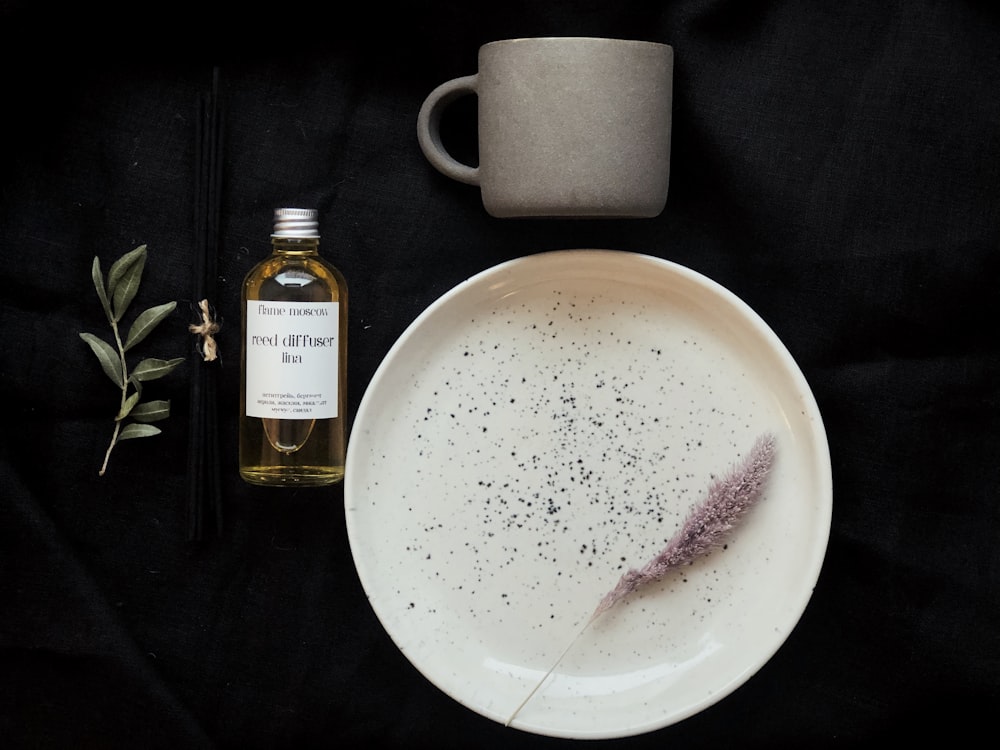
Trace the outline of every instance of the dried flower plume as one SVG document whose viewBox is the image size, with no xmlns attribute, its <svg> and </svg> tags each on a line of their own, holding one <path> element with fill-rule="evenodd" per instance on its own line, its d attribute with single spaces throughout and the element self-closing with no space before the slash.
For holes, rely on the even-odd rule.
<svg viewBox="0 0 1000 750">
<path fill-rule="evenodd" d="M 592 615 L 593 620 L 644 584 L 658 580 L 671 570 L 689 564 L 723 544 L 729 533 L 750 509 L 758 498 L 772 461 L 774 449 L 774 438 L 768 435 L 758 439 L 752 450 L 740 465 L 732 467 L 727 475 L 715 478 L 709 488 L 705 500 L 696 507 L 664 549 L 640 569 L 631 569 L 623 575 L 615 587 L 605 595 Z"/>
<path fill-rule="evenodd" d="M 724 475 L 713 480 L 703 501 L 694 508 L 678 531 L 661 551 L 641 568 L 628 570 L 613 588 L 605 594 L 588 620 L 552 666 L 506 721 L 508 726 L 548 677 L 582 633 L 600 616 L 643 585 L 660 580 L 670 571 L 689 564 L 723 545 L 731 532 L 757 502 L 773 461 L 775 450 L 774 435 L 766 434 L 759 437 L 744 460 L 735 465 Z"/>
</svg>

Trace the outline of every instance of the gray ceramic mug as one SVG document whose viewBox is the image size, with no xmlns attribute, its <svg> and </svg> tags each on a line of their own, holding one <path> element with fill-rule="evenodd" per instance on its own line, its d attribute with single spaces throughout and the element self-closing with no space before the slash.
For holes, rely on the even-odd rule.
<svg viewBox="0 0 1000 750">
<path fill-rule="evenodd" d="M 528 217 L 631 218 L 654 217 L 663 211 L 668 191 L 671 122 L 673 47 L 646 41 L 577 37 L 547 37 L 503 40 L 483 45 L 478 52 L 478 73 L 444 82 L 429 93 L 420 110 L 417 124 L 419 145 L 429 162 L 444 175 L 480 188 L 485 209 L 495 217 Z M 479 166 L 462 164 L 448 153 L 441 140 L 440 121 L 444 108 L 459 96 L 477 95 Z"/>
</svg>

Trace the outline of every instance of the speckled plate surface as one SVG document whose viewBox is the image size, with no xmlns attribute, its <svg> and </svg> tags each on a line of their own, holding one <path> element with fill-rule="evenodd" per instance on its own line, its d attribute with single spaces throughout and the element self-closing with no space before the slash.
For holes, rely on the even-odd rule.
<svg viewBox="0 0 1000 750">
<path fill-rule="evenodd" d="M 820 414 L 802 373 L 775 334 L 749 307 L 721 286 L 684 267 L 657 258 L 618 251 L 566 250 L 529 256 L 491 268 L 452 289 L 421 314 L 390 350 L 363 396 L 351 437 L 345 481 L 346 521 L 354 560 L 373 609 L 398 648 L 429 681 L 465 706 L 503 724 L 571 642 L 558 666 L 510 725 L 532 733 L 573 738 L 621 737 L 665 727 L 719 701 L 749 679 L 783 643 L 804 610 L 820 571 L 828 540 L 832 501 L 830 454 Z M 777 437 L 776 460 L 762 499 L 725 548 L 635 593 L 574 638 L 602 596 L 628 567 L 639 567 L 660 550 L 717 475 L 728 469 L 768 430 Z"/>
</svg>

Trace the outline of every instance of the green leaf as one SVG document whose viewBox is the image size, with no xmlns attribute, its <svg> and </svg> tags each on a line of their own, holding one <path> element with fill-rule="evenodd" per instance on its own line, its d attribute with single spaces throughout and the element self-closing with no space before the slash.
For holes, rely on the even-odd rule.
<svg viewBox="0 0 1000 750">
<path fill-rule="evenodd" d="M 118 441 L 153 436 L 161 433 L 160 429 L 154 426 L 146 424 L 130 423 L 123 428 L 118 436 Z"/>
<path fill-rule="evenodd" d="M 109 272 L 108 281 L 108 292 L 113 293 L 121 279 L 133 264 L 137 262 L 145 262 L 148 247 L 144 244 L 123 255 L 113 263 Z"/>
<path fill-rule="evenodd" d="M 141 382 L 155 380 L 165 376 L 185 360 L 182 358 L 178 358 L 167 360 L 152 358 L 141 360 L 134 369 L 130 379 Z"/>
<path fill-rule="evenodd" d="M 103 275 L 101 270 L 99 258 L 95 255 L 92 266 L 92 277 L 94 285 L 103 308 L 109 321 L 112 321 L 112 313 L 104 283 Z"/>
<path fill-rule="evenodd" d="M 124 255 L 113 264 L 109 272 L 108 291 L 111 297 L 115 322 L 120 320 L 137 293 L 147 256 L 146 245 L 142 245 L 134 250 Z"/>
<path fill-rule="evenodd" d="M 111 345 L 93 334 L 84 332 L 78 335 L 88 344 L 97 357 L 104 371 L 118 387 L 122 387 L 123 373 L 121 362 L 118 354 Z"/>
<path fill-rule="evenodd" d="M 120 408 L 119 412 L 115 418 L 115 421 L 119 421 L 127 417 L 136 405 L 141 395 L 137 392 L 129 396 Z"/>
<path fill-rule="evenodd" d="M 131 416 L 135 421 L 145 423 L 159 421 L 167 418 L 170 414 L 170 401 L 166 400 L 155 400 L 148 402 L 139 404 L 132 409 Z"/>
<path fill-rule="evenodd" d="M 170 302 L 146 310 L 139 315 L 130 328 L 124 347 L 126 351 L 145 339 L 154 328 L 176 308 L 176 302 Z"/>
</svg>

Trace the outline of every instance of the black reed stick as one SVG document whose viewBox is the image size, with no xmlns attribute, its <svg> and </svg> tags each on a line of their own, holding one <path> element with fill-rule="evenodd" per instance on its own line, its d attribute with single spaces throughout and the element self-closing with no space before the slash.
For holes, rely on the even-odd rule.
<svg viewBox="0 0 1000 750">
<path fill-rule="evenodd" d="M 190 388 L 187 523 L 188 541 L 199 541 L 214 527 L 215 535 L 221 535 L 223 524 L 221 481 L 218 448 L 217 380 L 219 363 L 214 334 L 219 329 L 214 317 L 220 223 L 223 152 L 222 144 L 223 118 L 219 95 L 219 69 L 214 67 L 210 94 L 199 95 L 195 122 L 194 245 L 192 268 L 192 283 L 194 298 L 200 321 L 190 329 L 200 335 L 199 348 L 202 358 L 193 369 Z"/>
</svg>

